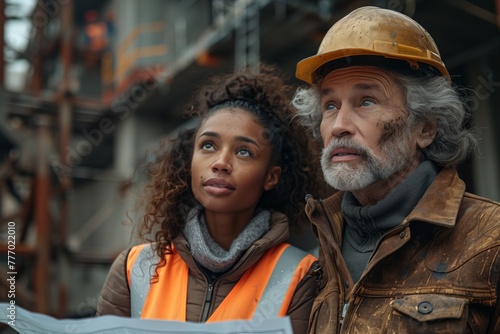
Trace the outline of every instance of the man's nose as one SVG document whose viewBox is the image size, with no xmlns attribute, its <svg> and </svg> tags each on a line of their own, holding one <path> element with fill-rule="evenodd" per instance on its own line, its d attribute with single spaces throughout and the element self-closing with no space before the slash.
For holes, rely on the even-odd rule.
<svg viewBox="0 0 500 334">
<path fill-rule="evenodd" d="M 348 135 L 352 135 L 354 132 L 354 125 L 352 117 L 353 117 L 353 108 L 349 106 L 343 105 L 338 111 L 334 118 L 332 119 L 331 130 L 331 134 L 335 137 L 340 137 Z"/>
</svg>

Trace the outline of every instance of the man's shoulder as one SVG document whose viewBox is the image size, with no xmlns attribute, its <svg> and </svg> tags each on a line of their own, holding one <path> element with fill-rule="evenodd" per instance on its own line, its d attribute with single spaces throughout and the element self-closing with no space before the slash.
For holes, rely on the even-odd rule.
<svg viewBox="0 0 500 334">
<path fill-rule="evenodd" d="M 456 220 L 455 226 L 447 232 L 442 231 L 442 242 L 449 244 L 455 242 L 459 247 L 477 251 L 500 246 L 500 203 L 490 199 L 469 193 L 465 193 Z"/>
<path fill-rule="evenodd" d="M 495 249 L 500 249 L 500 203 L 494 201 L 477 195 L 465 193 L 454 227 L 441 228 L 434 238 L 429 252 L 426 257 L 426 265 L 434 271 L 450 272 L 459 268 L 468 263 L 472 266 L 476 265 L 479 266 L 490 261 L 499 261 L 500 258 L 491 257 L 491 255 L 496 253 Z M 446 254 L 451 259 L 445 269 L 441 268 L 443 264 L 442 254 Z"/>
<path fill-rule="evenodd" d="M 480 226 L 483 227 L 489 226 L 494 229 L 500 230 L 500 202 L 498 202 L 488 198 L 469 193 L 465 193 L 463 199 L 461 207 L 462 216 L 467 220 L 471 220 L 475 222 L 476 228 Z"/>
<path fill-rule="evenodd" d="M 464 195 L 464 199 L 469 200 L 472 202 L 470 203 L 475 203 L 478 205 L 483 205 L 487 207 L 491 207 L 491 209 L 496 209 L 500 208 L 500 202 L 484 197 L 474 194 L 466 192 Z"/>
</svg>

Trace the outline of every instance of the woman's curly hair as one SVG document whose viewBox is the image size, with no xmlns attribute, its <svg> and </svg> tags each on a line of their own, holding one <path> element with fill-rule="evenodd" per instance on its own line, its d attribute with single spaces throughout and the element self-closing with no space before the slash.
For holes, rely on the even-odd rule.
<svg viewBox="0 0 500 334">
<path fill-rule="evenodd" d="M 276 210 L 287 215 L 291 226 L 296 225 L 304 216 L 305 195 L 309 192 L 316 192 L 319 184 L 319 148 L 316 143 L 311 142 L 303 129 L 295 119 L 295 112 L 290 103 L 292 87 L 285 84 L 282 78 L 275 74 L 277 68 L 262 64 L 260 74 L 236 73 L 213 77 L 197 91 L 193 105 L 187 113 L 190 117 L 197 117 L 202 120 L 218 110 L 230 107 L 241 108 L 253 114 L 264 128 L 263 134 L 272 146 L 272 164 L 281 166 L 282 171 L 279 183 L 274 189 L 264 192 L 258 204 L 260 208 Z M 139 228 L 139 237 L 151 236 L 146 240 L 155 242 L 155 250 L 160 259 L 160 266 L 165 263 L 164 254 L 172 252 L 171 243 L 183 231 L 189 211 L 197 202 L 192 192 L 190 175 L 191 163 L 194 147 L 194 138 L 199 126 L 194 129 L 182 130 L 174 139 L 162 144 L 166 151 L 159 155 L 149 169 L 150 182 L 146 187 L 145 209 L 144 216 Z"/>
</svg>

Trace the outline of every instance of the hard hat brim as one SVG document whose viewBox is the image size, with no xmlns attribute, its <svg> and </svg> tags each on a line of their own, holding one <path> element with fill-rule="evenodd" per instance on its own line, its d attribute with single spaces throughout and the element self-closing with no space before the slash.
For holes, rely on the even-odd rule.
<svg viewBox="0 0 500 334">
<path fill-rule="evenodd" d="M 374 50 L 369 50 L 362 48 L 351 48 L 332 51 L 312 56 L 299 61 L 296 68 L 296 76 L 297 78 L 310 84 L 314 84 L 316 75 L 323 66 L 331 62 L 338 60 L 343 60 L 344 66 L 376 66 L 377 62 L 373 62 L 369 60 L 370 57 L 377 58 L 382 58 L 393 61 L 406 62 L 408 70 L 415 70 L 414 74 L 421 73 L 416 71 L 424 64 L 429 65 L 435 70 L 434 73 L 443 75 L 445 77 L 449 78 L 449 74 L 446 68 L 442 62 L 433 59 L 432 54 L 425 57 L 406 54 L 402 56 L 399 54 L 389 54 L 386 52 L 378 52 Z M 354 59 L 359 59 L 359 56 L 363 56 L 364 61 L 354 61 Z M 411 74 L 413 72 L 407 71 Z"/>
</svg>

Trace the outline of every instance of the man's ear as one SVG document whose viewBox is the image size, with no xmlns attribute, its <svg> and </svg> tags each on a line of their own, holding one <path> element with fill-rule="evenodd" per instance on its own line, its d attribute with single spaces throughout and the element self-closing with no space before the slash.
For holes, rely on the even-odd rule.
<svg viewBox="0 0 500 334">
<path fill-rule="evenodd" d="M 264 182 L 264 188 L 267 192 L 268 191 L 272 189 L 278 184 L 281 174 L 282 170 L 281 167 L 277 166 L 272 166 L 268 171 L 266 178 Z"/>
<path fill-rule="evenodd" d="M 422 150 L 429 146 L 434 140 L 437 132 L 437 122 L 433 121 L 434 122 L 428 122 L 420 125 L 417 131 L 418 131 L 416 138 L 416 143 L 419 149 Z"/>
</svg>

